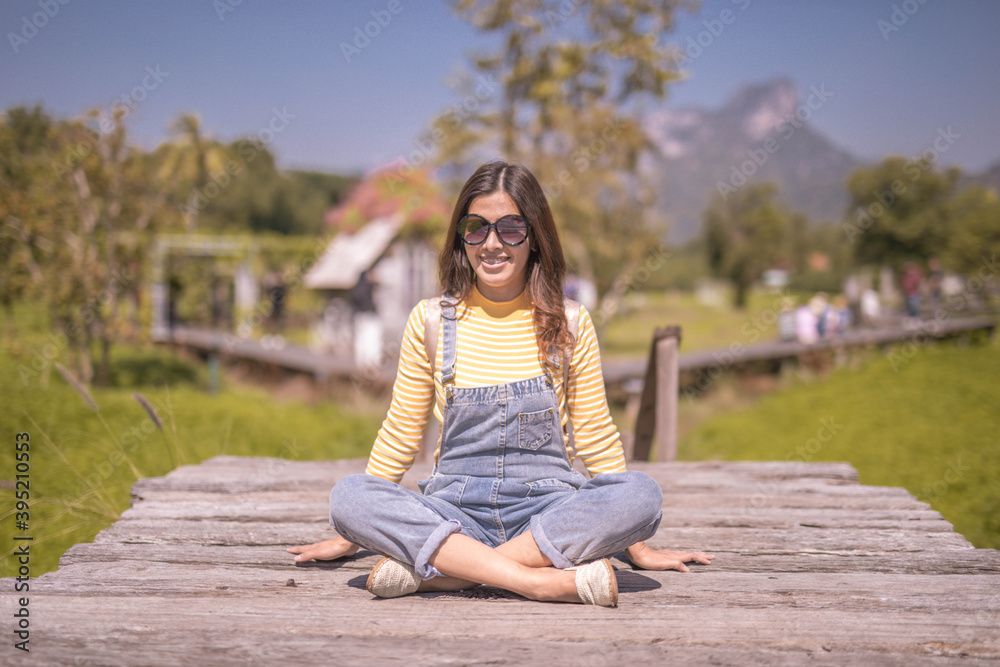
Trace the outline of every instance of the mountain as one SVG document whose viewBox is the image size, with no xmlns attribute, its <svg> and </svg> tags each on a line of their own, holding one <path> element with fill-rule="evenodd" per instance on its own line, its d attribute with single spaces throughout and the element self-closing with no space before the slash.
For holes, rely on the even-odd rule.
<svg viewBox="0 0 1000 667">
<path fill-rule="evenodd" d="M 821 87 L 802 92 L 788 79 L 777 80 L 743 87 L 719 110 L 692 109 L 654 111 L 645 118 L 645 126 L 660 154 L 643 165 L 661 187 L 661 211 L 670 221 L 670 241 L 685 242 L 698 234 L 703 210 L 720 191 L 730 194 L 746 182 L 775 181 L 778 185 L 780 194 L 791 209 L 805 213 L 814 222 L 841 219 L 847 202 L 845 179 L 861 163 L 850 154 L 838 148 L 810 126 L 809 117 L 822 113 L 822 107 L 832 95 Z"/>
<path fill-rule="evenodd" d="M 970 175 L 963 179 L 963 185 L 968 184 L 972 184 L 979 185 L 984 187 L 991 188 L 1000 194 L 1000 162 L 998 162 L 981 174 L 975 175 Z"/>
</svg>

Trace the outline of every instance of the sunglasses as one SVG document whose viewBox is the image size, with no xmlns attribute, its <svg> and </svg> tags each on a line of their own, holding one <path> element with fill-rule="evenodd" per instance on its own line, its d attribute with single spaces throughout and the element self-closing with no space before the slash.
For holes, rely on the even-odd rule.
<svg viewBox="0 0 1000 667">
<path fill-rule="evenodd" d="M 492 224 L 481 216 L 474 214 L 467 214 L 460 219 L 458 226 L 458 232 L 463 241 L 469 245 L 479 245 L 485 242 L 489 235 L 491 229 L 496 232 L 497 236 L 502 243 L 509 246 L 517 246 L 523 243 L 527 238 L 529 226 L 527 220 L 518 215 L 506 215 Z"/>
</svg>

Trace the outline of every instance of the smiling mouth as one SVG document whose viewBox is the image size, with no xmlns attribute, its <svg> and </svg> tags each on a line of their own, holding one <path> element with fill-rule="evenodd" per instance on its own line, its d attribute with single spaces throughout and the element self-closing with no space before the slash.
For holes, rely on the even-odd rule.
<svg viewBox="0 0 1000 667">
<path fill-rule="evenodd" d="M 506 257 L 484 257 L 480 259 L 483 264 L 495 266 L 495 265 L 499 265 L 507 261 L 509 259 Z"/>
</svg>

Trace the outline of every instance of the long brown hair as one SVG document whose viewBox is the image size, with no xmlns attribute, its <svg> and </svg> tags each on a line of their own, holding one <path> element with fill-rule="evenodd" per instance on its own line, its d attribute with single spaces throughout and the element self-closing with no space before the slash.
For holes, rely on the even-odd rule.
<svg viewBox="0 0 1000 667">
<path fill-rule="evenodd" d="M 521 216 L 528 220 L 532 245 L 526 273 L 526 288 L 534 308 L 533 316 L 540 356 L 544 363 L 551 365 L 553 355 L 557 366 L 564 354 L 570 353 L 575 342 L 569 331 L 564 306 L 563 288 L 566 266 L 563 252 L 551 211 L 541 186 L 531 172 L 523 166 L 496 159 L 483 165 L 466 181 L 458 197 L 439 259 L 439 275 L 444 292 L 460 301 L 466 301 L 475 283 L 475 273 L 468 259 L 464 244 L 457 232 L 459 220 L 468 212 L 473 200 L 502 191 L 514 201 Z"/>
</svg>

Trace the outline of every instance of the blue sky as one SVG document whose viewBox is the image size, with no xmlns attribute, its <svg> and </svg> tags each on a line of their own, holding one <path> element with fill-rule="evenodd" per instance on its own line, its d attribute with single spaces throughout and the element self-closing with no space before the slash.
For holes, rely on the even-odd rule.
<svg viewBox="0 0 1000 667">
<path fill-rule="evenodd" d="M 59 117 L 77 116 L 93 106 L 109 106 L 124 95 L 135 108 L 129 122 L 134 140 L 150 149 L 166 138 L 169 121 L 185 111 L 200 114 L 206 132 L 223 141 L 257 134 L 281 115 L 270 146 L 282 167 L 361 172 L 410 153 L 431 119 L 459 101 L 446 82 L 468 64 L 468 54 L 491 47 L 492 41 L 453 16 L 447 3 L 437 0 L 399 0 L 398 14 L 388 13 L 389 0 L 320 1 L 232 0 L 6 0 L 0 7 L 0 108 L 39 102 Z M 787 76 L 803 91 L 823 85 L 833 95 L 808 121 L 837 145 L 868 161 L 890 154 L 914 155 L 931 145 L 941 127 L 960 135 L 941 161 L 976 172 L 1000 161 L 1000 74 L 1000 3 L 989 0 L 707 0 L 696 14 L 681 14 L 671 41 L 682 47 L 701 40 L 702 49 L 683 63 L 688 79 L 673 86 L 663 104 L 671 108 L 719 106 L 742 85 Z M 373 11 L 391 19 L 364 48 L 347 59 L 341 49 L 373 18 Z"/>
</svg>

